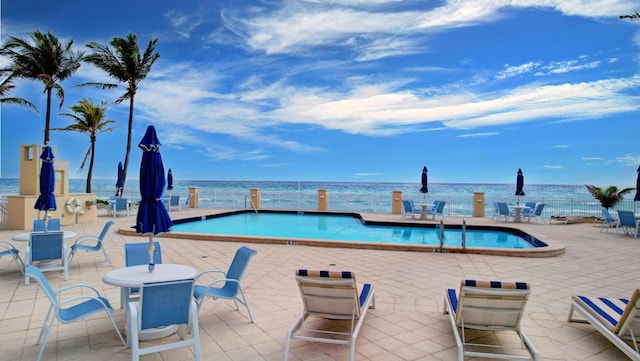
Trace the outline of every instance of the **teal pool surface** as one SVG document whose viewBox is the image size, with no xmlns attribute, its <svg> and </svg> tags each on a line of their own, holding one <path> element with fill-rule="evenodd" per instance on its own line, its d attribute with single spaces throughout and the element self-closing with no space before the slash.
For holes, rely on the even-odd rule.
<svg viewBox="0 0 640 361">
<path fill-rule="evenodd" d="M 440 228 L 420 226 L 377 224 L 365 224 L 361 218 L 350 215 L 339 215 L 316 213 L 306 213 L 302 214 L 279 212 L 248 212 L 214 217 L 204 220 L 190 220 L 183 223 L 177 220 L 170 232 L 186 233 L 265 237 L 289 239 L 315 239 L 337 241 L 414 245 L 440 245 Z M 482 229 L 466 228 L 466 247 L 477 247 L 511 249 L 533 248 L 546 246 L 546 244 L 523 232 L 516 230 Z M 443 246 L 461 246 L 463 231 L 459 228 L 449 228 L 445 225 Z"/>
</svg>

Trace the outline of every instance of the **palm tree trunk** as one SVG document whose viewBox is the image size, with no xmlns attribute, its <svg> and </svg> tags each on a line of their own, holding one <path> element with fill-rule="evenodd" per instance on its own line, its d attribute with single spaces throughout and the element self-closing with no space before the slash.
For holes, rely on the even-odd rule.
<svg viewBox="0 0 640 361">
<path fill-rule="evenodd" d="M 91 188 L 92 178 L 92 172 L 94 164 L 95 145 L 95 141 L 96 141 L 95 137 L 91 137 L 91 149 L 90 162 L 87 175 L 86 186 L 86 193 L 90 193 L 92 192 Z"/>
<path fill-rule="evenodd" d="M 132 139 L 133 112 L 134 110 L 134 95 L 136 94 L 131 94 L 130 100 L 130 104 L 128 124 L 128 133 L 126 151 L 124 163 L 123 168 L 123 188 L 120 193 L 124 193 L 124 185 L 126 184 L 126 180 L 130 154 Z"/>
<path fill-rule="evenodd" d="M 45 120 L 44 139 L 44 145 L 48 144 L 50 139 L 49 135 L 50 129 L 50 116 L 51 110 L 52 92 L 52 88 L 48 88 L 47 91 L 47 104 Z"/>
</svg>

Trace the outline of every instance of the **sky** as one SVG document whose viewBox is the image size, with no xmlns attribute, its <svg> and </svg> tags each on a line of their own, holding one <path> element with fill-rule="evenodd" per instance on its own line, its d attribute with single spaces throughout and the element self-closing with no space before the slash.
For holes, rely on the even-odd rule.
<svg viewBox="0 0 640 361">
<path fill-rule="evenodd" d="M 640 11 L 640 0 L 497 0 L 493 1 L 309 0 L 255 1 L 251 0 L 191 1 L 149 0 L 76 1 L 6 0 L 1 2 L 1 43 L 10 36 L 27 37 L 33 30 L 49 31 L 62 40 L 74 39 L 74 49 L 88 53 L 87 42 L 109 43 L 112 38 L 136 33 L 140 49 L 156 37 L 159 57 L 135 96 L 133 139 L 128 179 L 138 179 L 141 152 L 137 145 L 148 125 L 155 125 L 162 146 L 161 152 L 165 168 L 171 168 L 175 179 L 192 180 L 419 182 L 423 165 L 428 167 L 430 183 L 513 183 L 520 167 L 527 183 L 635 186 L 640 153 L 640 20 L 623 20 L 618 17 Z M 18 178 L 20 144 L 42 144 L 46 102 L 42 83 L 20 79 L 13 94 L 31 101 L 40 109 L 39 113 L 4 104 L 1 110 L 0 177 Z M 115 179 L 117 164 L 125 155 L 129 103 L 109 105 L 106 118 L 116 120 L 116 130 L 97 136 L 94 179 Z M 66 96 L 61 110 L 53 100 L 52 127 L 67 127 L 69 119 L 58 115 L 83 98 L 113 103 L 124 91 L 73 87 L 84 82 L 114 82 L 102 71 L 85 62 L 73 76 L 62 83 Z M 70 178 L 87 178 L 87 169 L 77 172 L 90 143 L 87 134 L 52 131 L 50 144 L 56 148 L 56 158 L 69 161 Z M 3 68 L 10 63 L 0 58 Z"/>
</svg>

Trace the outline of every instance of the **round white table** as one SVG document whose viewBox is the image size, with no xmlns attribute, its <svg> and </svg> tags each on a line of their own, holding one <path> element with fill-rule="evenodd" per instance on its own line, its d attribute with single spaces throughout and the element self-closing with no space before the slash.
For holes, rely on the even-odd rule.
<svg viewBox="0 0 640 361">
<path fill-rule="evenodd" d="M 111 271 L 103 276 L 102 280 L 105 284 L 122 287 L 127 293 L 129 288 L 140 288 L 146 283 L 172 281 L 193 278 L 197 275 L 197 271 L 193 268 L 185 265 L 173 264 L 156 264 L 153 272 L 149 272 L 148 265 L 144 265 L 125 267 Z M 178 326 L 170 326 L 155 329 L 142 331 L 139 338 L 141 340 L 151 340 L 166 337 L 176 332 Z M 127 343 L 130 348 L 130 330 L 127 329 Z M 127 312 L 127 321 L 129 318 L 128 305 L 124 305 Z"/>
<path fill-rule="evenodd" d="M 31 232 L 27 232 L 23 233 L 17 234 L 12 237 L 13 242 L 14 241 L 25 242 L 29 242 L 31 238 Z M 63 231 L 63 238 L 67 239 L 68 238 L 72 238 L 77 236 L 76 232 L 70 231 Z"/>
<path fill-rule="evenodd" d="M 516 205 L 514 206 L 507 206 L 509 207 L 507 208 L 514 209 L 514 222 L 518 223 L 522 221 L 521 212 L 522 211 L 530 208 L 528 206 L 520 205 Z"/>
<path fill-rule="evenodd" d="M 434 206 L 434 204 L 425 204 L 423 203 L 418 205 L 422 207 L 421 212 L 420 219 L 422 220 L 426 220 L 427 218 L 427 211 L 428 209 L 432 209 Z"/>
</svg>

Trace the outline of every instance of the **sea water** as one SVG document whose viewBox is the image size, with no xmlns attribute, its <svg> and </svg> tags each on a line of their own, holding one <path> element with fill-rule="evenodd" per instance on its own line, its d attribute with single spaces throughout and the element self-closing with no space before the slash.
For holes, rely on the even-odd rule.
<svg viewBox="0 0 640 361">
<path fill-rule="evenodd" d="M 197 189 L 199 207 L 217 209 L 242 209 L 251 208 L 250 188 L 260 189 L 261 197 L 261 208 L 296 210 L 317 210 L 319 189 L 327 189 L 330 211 L 347 211 L 391 214 L 393 191 L 401 191 L 404 199 L 412 199 L 416 202 L 432 202 L 437 199 L 445 199 L 449 201 L 447 208 L 450 215 L 471 214 L 473 196 L 475 192 L 484 192 L 487 211 L 490 216 L 492 201 L 522 202 L 529 201 L 549 203 L 552 199 L 561 199 L 563 206 L 595 201 L 583 185 L 561 185 L 525 184 L 526 197 L 515 198 L 515 184 L 433 183 L 429 183 L 429 193 L 420 194 L 421 183 L 360 182 L 279 181 L 258 181 L 184 180 L 176 179 L 172 191 L 165 191 L 164 196 L 179 195 L 183 208 L 191 190 Z M 99 198 L 107 198 L 115 193 L 115 179 L 93 179 L 92 184 L 92 192 Z M 0 197 L 19 193 L 19 179 L 0 178 Z M 123 196 L 133 200 L 140 200 L 138 180 L 127 180 Z M 69 193 L 85 193 L 86 179 L 69 179 Z M 589 205 L 591 212 L 599 212 L 598 202 Z M 553 205 L 549 204 L 545 212 L 561 212 L 552 209 Z M 564 211 L 560 213 L 577 213 L 572 210 Z"/>
</svg>

